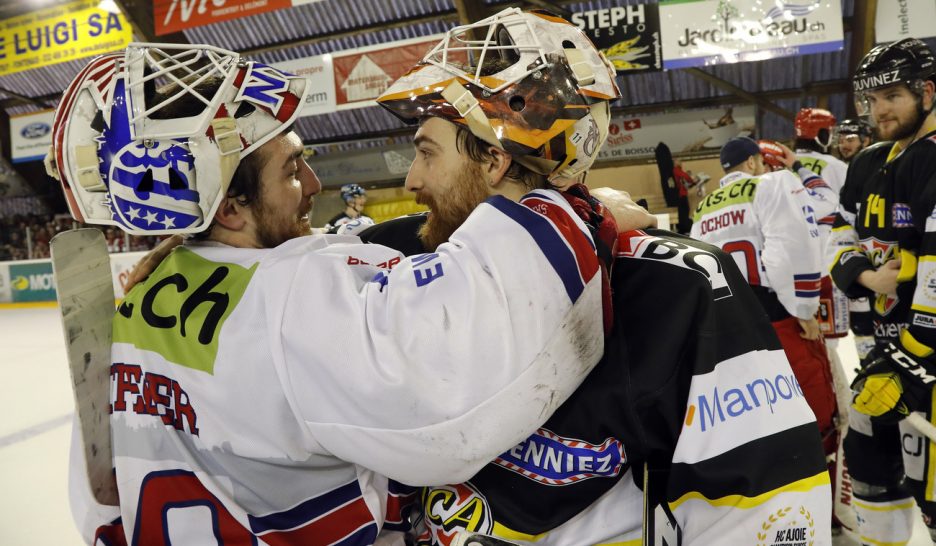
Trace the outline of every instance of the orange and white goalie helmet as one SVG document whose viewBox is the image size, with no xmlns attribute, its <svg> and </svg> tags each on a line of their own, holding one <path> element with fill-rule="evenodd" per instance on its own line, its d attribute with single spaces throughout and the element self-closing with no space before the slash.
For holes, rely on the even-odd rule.
<svg viewBox="0 0 936 546">
<path fill-rule="evenodd" d="M 594 161 L 607 136 L 610 118 L 610 103 L 620 97 L 613 67 L 576 26 L 544 11 L 523 12 L 517 8 L 509 8 L 476 23 L 453 28 L 419 63 L 377 99 L 379 103 L 405 122 L 414 123 L 427 116 L 436 116 L 467 127 L 478 138 L 509 153 L 515 160 L 536 172 L 550 177 L 573 177 L 587 170 Z"/>
<path fill-rule="evenodd" d="M 286 129 L 297 117 L 308 92 L 307 80 L 240 57 L 238 53 L 206 45 L 132 43 L 124 52 L 94 58 L 66 89 L 53 119 L 53 147 L 46 159 L 47 172 L 60 181 L 70 210 L 75 219 L 92 224 L 114 225 L 131 234 L 141 235 L 200 232 L 207 228 L 225 194 L 240 160 Z"/>
</svg>

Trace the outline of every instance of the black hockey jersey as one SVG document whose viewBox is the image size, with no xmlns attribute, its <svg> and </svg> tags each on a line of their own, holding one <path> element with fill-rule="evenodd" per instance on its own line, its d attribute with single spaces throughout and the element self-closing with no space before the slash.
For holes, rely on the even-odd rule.
<svg viewBox="0 0 936 546">
<path fill-rule="evenodd" d="M 871 297 L 875 338 L 880 342 L 899 340 L 901 345 L 918 356 L 927 355 L 936 345 L 936 207 L 936 130 L 901 150 L 891 142 L 878 143 L 860 152 L 850 164 L 833 233 L 833 240 L 838 250 L 832 269 L 833 281 L 850 297 Z M 896 297 L 873 293 L 856 281 L 863 271 L 876 269 L 895 258 L 901 260 Z"/>
<path fill-rule="evenodd" d="M 514 540 L 564 546 L 639 542 L 641 536 L 644 464 L 649 464 L 651 505 L 660 504 L 659 517 L 677 523 L 683 544 L 754 544 L 767 525 L 776 530 L 796 527 L 819 544 L 828 544 L 831 507 L 829 485 L 817 427 L 766 315 L 731 258 L 715 247 L 659 229 L 622 233 L 612 275 L 615 323 L 602 360 L 571 398 L 533 435 L 493 461 L 466 483 L 424 489 L 421 494 L 420 543 L 449 545 L 456 531 L 465 529 Z M 363 239 L 391 246 L 400 242 L 389 223 L 361 233 Z M 401 229 L 412 234 L 412 219 L 400 223 Z"/>
</svg>

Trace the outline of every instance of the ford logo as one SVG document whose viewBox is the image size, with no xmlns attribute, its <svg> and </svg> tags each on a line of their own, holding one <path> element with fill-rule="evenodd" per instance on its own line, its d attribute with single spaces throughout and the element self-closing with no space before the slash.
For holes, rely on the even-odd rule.
<svg viewBox="0 0 936 546">
<path fill-rule="evenodd" d="M 47 123 L 39 122 L 35 122 L 24 127 L 21 131 L 21 136 L 28 139 L 35 139 L 40 138 L 46 135 L 50 132 L 51 128 Z"/>
</svg>

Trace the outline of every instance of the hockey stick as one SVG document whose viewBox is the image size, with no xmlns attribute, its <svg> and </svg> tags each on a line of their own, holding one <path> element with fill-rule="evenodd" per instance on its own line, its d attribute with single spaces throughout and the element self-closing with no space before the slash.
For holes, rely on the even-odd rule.
<svg viewBox="0 0 936 546">
<path fill-rule="evenodd" d="M 119 504 L 113 465 L 109 418 L 111 327 L 115 306 L 113 283 L 109 257 L 103 233 L 96 229 L 77 229 L 58 234 L 51 240 L 51 254 L 68 360 L 86 465 L 87 477 L 95 498 L 101 504 L 115 506 Z"/>
<path fill-rule="evenodd" d="M 651 470 L 648 463 L 644 461 L 643 470 L 643 521 L 641 542 L 643 546 L 679 546 L 682 542 L 682 532 L 665 499 L 665 485 L 663 485 L 663 489 L 650 489 L 657 486 L 651 484 L 667 484 L 668 478 L 668 471 L 658 470 Z M 651 472 L 656 476 L 651 480 Z"/>
<path fill-rule="evenodd" d="M 920 413 L 912 412 L 904 419 L 919 432 L 928 438 L 932 442 L 936 443 L 936 427 L 920 414 Z"/>
</svg>

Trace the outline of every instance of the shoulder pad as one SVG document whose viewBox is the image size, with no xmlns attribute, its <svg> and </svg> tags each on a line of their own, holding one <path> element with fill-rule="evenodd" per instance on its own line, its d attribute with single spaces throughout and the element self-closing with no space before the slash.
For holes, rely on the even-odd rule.
<svg viewBox="0 0 936 546">
<path fill-rule="evenodd" d="M 875 161 L 874 157 L 885 161 L 894 143 L 891 141 L 884 141 L 882 142 L 875 143 L 860 151 L 854 158 L 851 163 L 854 164 L 866 161 Z"/>
</svg>

